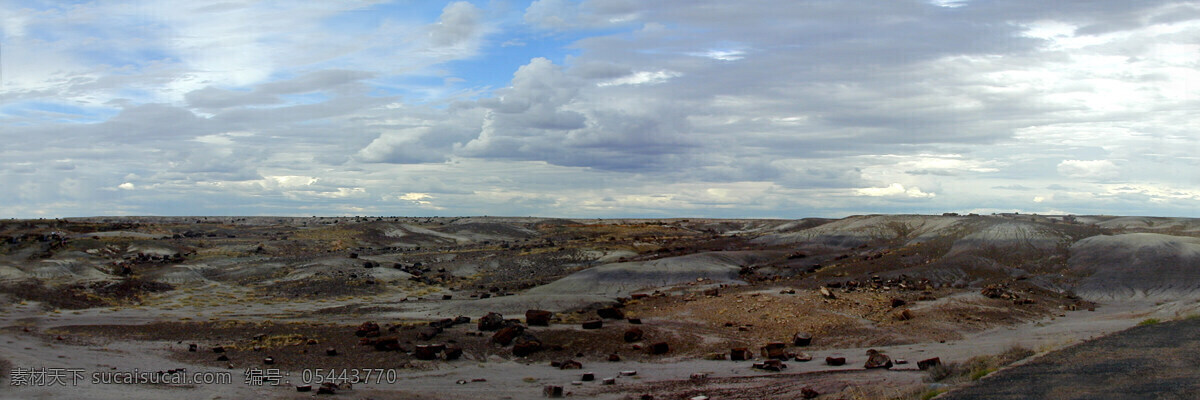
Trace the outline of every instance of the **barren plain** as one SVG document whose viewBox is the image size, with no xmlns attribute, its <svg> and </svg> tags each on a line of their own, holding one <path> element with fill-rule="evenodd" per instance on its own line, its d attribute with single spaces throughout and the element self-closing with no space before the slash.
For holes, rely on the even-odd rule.
<svg viewBox="0 0 1200 400">
<path fill-rule="evenodd" d="M 947 215 L 869 215 L 835 219 L 769 220 L 338 217 L 107 217 L 0 221 L 0 398 L 239 399 L 243 398 L 512 399 L 555 397 L 598 399 L 886 399 L 983 398 L 1005 387 L 1010 398 L 1196 398 L 1195 388 L 1171 383 L 1200 381 L 1193 316 L 1200 315 L 1200 220 L 1141 216 Z M 1104 376 L 1133 376 L 1134 383 L 1092 385 L 1088 373 L 1099 363 Z M 102 378 L 141 371 L 141 381 L 109 382 Z M 1148 346 L 1125 348 L 1112 343 L 1126 337 Z M 187 381 L 201 375 L 226 377 L 222 383 Z"/>
</svg>

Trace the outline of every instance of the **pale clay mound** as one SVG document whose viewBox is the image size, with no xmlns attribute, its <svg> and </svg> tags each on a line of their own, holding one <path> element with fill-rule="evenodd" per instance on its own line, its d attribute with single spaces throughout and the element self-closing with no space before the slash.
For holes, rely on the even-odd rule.
<svg viewBox="0 0 1200 400">
<path fill-rule="evenodd" d="M 947 256 L 957 254 L 987 246 L 999 248 L 1013 248 L 1025 250 L 1051 251 L 1068 239 L 1063 235 L 1048 228 L 1030 223 L 1006 221 L 994 224 L 982 229 L 977 230 L 955 241 Z"/>
<path fill-rule="evenodd" d="M 1184 237 L 1150 233 L 1134 233 L 1110 236 L 1094 236 L 1078 241 L 1071 247 L 1070 268 L 1072 273 L 1084 275 L 1075 291 L 1086 299 L 1109 300 L 1125 298 L 1159 298 L 1172 300 L 1200 296 L 1200 238 Z"/>
<path fill-rule="evenodd" d="M 1118 217 L 1102 221 L 1098 221 L 1096 225 L 1107 228 L 1130 229 L 1156 231 L 1177 231 L 1181 233 L 1187 233 L 1191 234 L 1200 233 L 1200 219 L 1188 218 L 1154 217 L 1142 217 L 1130 216 L 1128 217 Z"/>
<path fill-rule="evenodd" d="M 911 243 L 922 242 L 956 230 L 967 217 L 949 216 L 905 215 L 868 215 L 850 217 L 796 232 L 763 236 L 752 241 L 756 243 L 772 245 L 802 243 L 838 247 L 853 247 L 874 240 L 904 239 Z"/>
<path fill-rule="evenodd" d="M 737 283 L 739 271 L 742 266 L 753 263 L 762 256 L 756 252 L 713 252 L 667 258 L 643 262 L 634 262 L 607 264 L 578 272 L 553 282 L 529 290 L 526 294 L 537 295 L 558 295 L 565 294 L 609 296 L 613 297 L 626 296 L 634 292 L 672 286 L 695 281 L 701 278 L 712 281 L 708 283 Z"/>
</svg>

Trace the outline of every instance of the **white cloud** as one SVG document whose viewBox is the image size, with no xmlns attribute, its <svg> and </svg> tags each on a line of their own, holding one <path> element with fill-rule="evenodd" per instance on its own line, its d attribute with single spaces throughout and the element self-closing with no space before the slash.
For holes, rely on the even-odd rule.
<svg viewBox="0 0 1200 400">
<path fill-rule="evenodd" d="M 1116 178 L 1119 174 L 1119 170 L 1116 164 L 1108 160 L 1064 160 L 1058 164 L 1057 169 L 1059 174 L 1070 178 L 1096 180 L 1107 180 Z"/>
<path fill-rule="evenodd" d="M 923 192 L 920 188 L 916 187 L 905 188 L 905 186 L 899 183 L 893 183 L 888 186 L 881 188 L 860 188 L 855 191 L 856 195 L 874 197 L 897 197 L 920 198 L 931 198 L 936 196 L 936 194 Z"/>
<path fill-rule="evenodd" d="M 597 86 L 602 87 L 611 86 L 628 85 L 659 84 L 667 81 L 673 78 L 683 75 L 673 71 L 661 70 L 659 71 L 642 71 L 636 72 L 630 75 L 603 82 L 598 83 Z"/>
<path fill-rule="evenodd" d="M 118 189 L 125 190 L 132 190 L 136 189 L 136 185 L 130 182 L 126 182 L 117 186 Z"/>
</svg>

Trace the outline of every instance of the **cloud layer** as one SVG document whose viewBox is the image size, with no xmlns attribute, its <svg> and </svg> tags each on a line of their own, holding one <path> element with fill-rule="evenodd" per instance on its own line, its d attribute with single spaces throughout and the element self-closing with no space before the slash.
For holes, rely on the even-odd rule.
<svg viewBox="0 0 1200 400">
<path fill-rule="evenodd" d="M 1 217 L 129 214 L 464 215 L 793 217 L 905 212 L 1047 212 L 1194 215 L 1200 204 L 1200 120 L 1200 44 L 1200 8 L 1191 2 L 1004 2 L 948 1 L 734 3 L 713 1 L 538 0 L 526 3 L 325 2 L 283 5 L 151 1 L 62 5 L 0 0 L 3 54 L 0 58 L 0 186 Z"/>
</svg>

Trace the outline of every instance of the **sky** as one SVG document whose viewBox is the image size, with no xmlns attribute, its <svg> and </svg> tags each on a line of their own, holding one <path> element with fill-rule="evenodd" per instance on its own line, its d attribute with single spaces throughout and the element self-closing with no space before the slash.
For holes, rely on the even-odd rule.
<svg viewBox="0 0 1200 400">
<path fill-rule="evenodd" d="M 1179 216 L 1200 217 L 1200 3 L 1193 1 L 893 0 L 889 1 L 515 0 L 458 1 L 0 1 L 0 218 L 25 218 L 111 215 L 464 216 L 796 218 L 881 213 L 1001 212 Z"/>
</svg>

